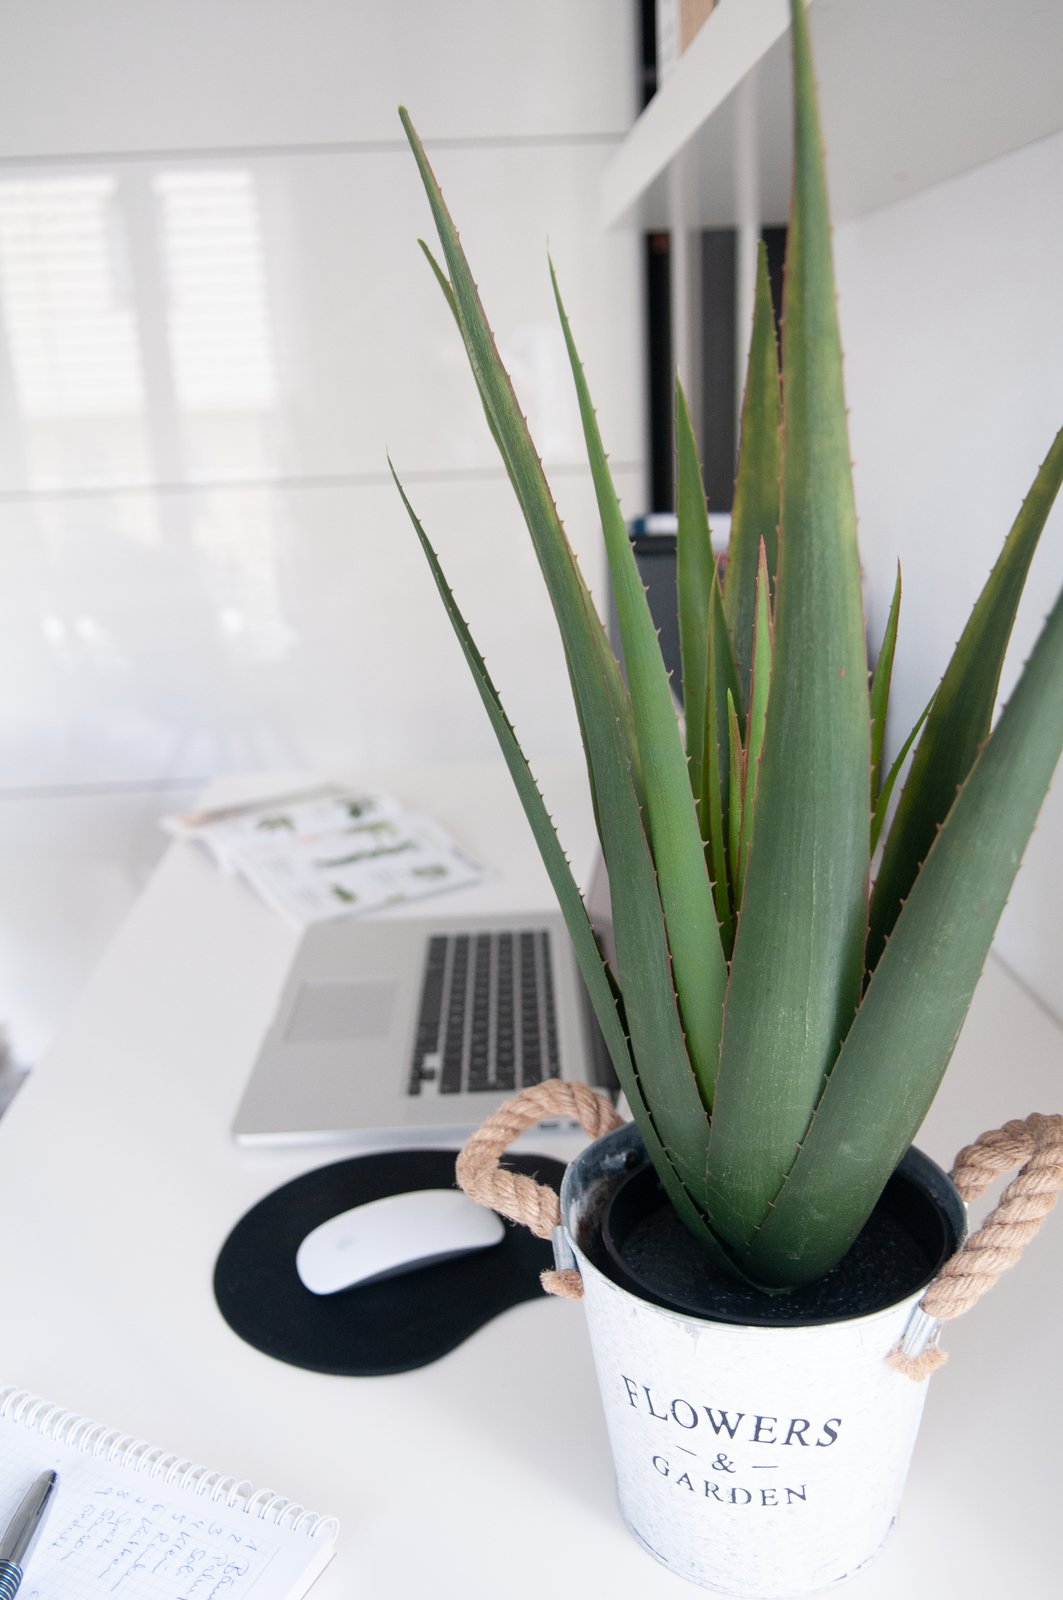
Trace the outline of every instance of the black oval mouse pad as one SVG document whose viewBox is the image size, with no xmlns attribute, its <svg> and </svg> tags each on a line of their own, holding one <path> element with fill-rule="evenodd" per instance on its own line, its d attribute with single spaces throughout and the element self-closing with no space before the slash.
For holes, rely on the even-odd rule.
<svg viewBox="0 0 1063 1600">
<path fill-rule="evenodd" d="M 298 1177 L 263 1198 L 236 1224 L 220 1252 L 214 1272 L 214 1293 L 223 1317 L 237 1334 L 256 1349 L 292 1365 L 335 1375 L 376 1376 L 408 1371 L 438 1359 L 503 1310 L 542 1294 L 539 1273 L 554 1266 L 551 1244 L 508 1222 L 500 1244 L 380 1281 L 323 1296 L 312 1294 L 301 1282 L 294 1267 L 297 1247 L 313 1228 L 350 1207 L 412 1189 L 455 1188 L 455 1150 L 404 1150 L 369 1154 L 343 1160 Z M 504 1165 L 558 1189 L 564 1164 L 545 1156 L 506 1156 Z"/>
</svg>

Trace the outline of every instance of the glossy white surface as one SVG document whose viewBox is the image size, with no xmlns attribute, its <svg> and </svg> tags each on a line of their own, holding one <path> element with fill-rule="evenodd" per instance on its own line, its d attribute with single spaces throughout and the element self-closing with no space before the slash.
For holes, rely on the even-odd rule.
<svg viewBox="0 0 1063 1600">
<path fill-rule="evenodd" d="M 314 1592 L 323 1600 L 361 1594 L 382 1600 L 432 1593 L 442 1600 L 490 1600 L 503 1582 L 512 1600 L 557 1593 L 673 1598 L 689 1592 L 637 1548 L 621 1524 L 582 1308 L 545 1297 L 507 1312 L 439 1363 L 397 1378 L 341 1379 L 295 1370 L 247 1348 L 220 1319 L 210 1291 L 213 1260 L 233 1224 L 256 1201 L 321 1158 L 233 1148 L 226 1129 L 292 949 L 293 931 L 187 847 L 169 855 L 86 992 L 64 1036 L 0 1123 L 0 1209 L 20 1223 L 0 1232 L 0 1269 L 20 1290 L 5 1308 L 5 1376 L 55 1400 L 223 1471 L 235 1471 L 342 1519 L 338 1554 Z M 853 1600 L 925 1600 L 961 1592 L 968 1600 L 1052 1596 L 1057 1586 L 1058 1437 L 1063 1420 L 1057 1375 L 1063 1219 L 1053 1215 L 1021 1264 L 973 1311 L 946 1333 L 951 1364 L 934 1378 L 899 1523 L 882 1555 L 842 1591 Z M 990 964 L 923 1146 L 945 1162 L 983 1126 L 984 1101 L 1000 1102 L 1006 1117 L 1057 1105 L 1061 1033 L 995 962 Z M 572 807 L 556 785 L 550 789 L 567 832 Z M 77 1197 L 77 1228 L 70 1239 L 70 1199 Z"/>
<path fill-rule="evenodd" d="M 0 65 L 0 147 L 11 156 L 395 139 L 395 104 L 423 105 L 424 134 L 450 138 L 614 133 L 627 128 L 634 110 L 634 8 L 607 0 L 540 0 L 533 6 L 498 0 L 387 0 L 153 0 L 96 0 L 88 10 L 76 0 L 38 0 L 30 7 L 5 5 L 7 47 Z"/>
<path fill-rule="evenodd" d="M 395 117 L 402 148 L 246 155 L 0 167 L 0 310 L 7 346 L 0 360 L 0 492 L 51 491 L 103 486 L 301 479 L 388 480 L 387 455 L 420 473 L 446 475 L 497 469 L 497 457 L 450 313 L 416 241 L 435 235 L 426 197 Z M 640 253 L 636 238 L 606 236 L 596 218 L 596 193 L 610 141 L 513 145 L 500 141 L 430 151 L 539 451 L 546 462 L 571 466 L 583 459 L 582 432 L 549 279 L 550 248 L 613 460 L 630 465 L 641 460 L 639 301 Z"/>
<path fill-rule="evenodd" d="M 277 764 L 331 768 L 393 760 L 467 758 L 492 754 L 494 736 L 395 488 L 387 485 L 221 489 L 194 495 L 40 498 L 7 507 L 0 613 L 0 674 L 20 691 L 5 698 L 0 716 L 6 780 L 25 786 L 183 779 Z M 560 758 L 578 748 L 560 643 L 531 547 L 508 483 L 499 477 L 419 481 L 407 488 L 529 752 Z M 602 595 L 603 564 L 590 477 L 558 475 L 556 497 L 589 582 Z M 637 504 L 638 479 L 617 475 L 627 504 Z"/>
<path fill-rule="evenodd" d="M 126 790 L 104 789 L 97 793 L 66 790 L 0 795 L 0 1019 L 18 1064 L 29 1067 L 41 1058 L 104 950 L 117 932 L 163 850 L 165 839 L 158 827 L 158 817 L 187 805 L 194 790 Z"/>
</svg>

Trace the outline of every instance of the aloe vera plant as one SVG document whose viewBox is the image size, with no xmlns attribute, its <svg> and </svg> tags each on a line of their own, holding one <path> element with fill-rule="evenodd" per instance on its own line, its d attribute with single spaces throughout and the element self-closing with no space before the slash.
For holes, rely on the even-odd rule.
<svg viewBox="0 0 1063 1600">
<path fill-rule="evenodd" d="M 439 233 L 442 264 L 425 249 L 462 336 L 489 425 L 522 509 L 560 627 L 612 896 L 616 970 L 603 961 L 566 858 L 492 681 L 416 514 L 399 488 L 544 857 L 620 1082 L 672 1205 L 719 1266 L 765 1288 L 784 1289 L 819 1278 L 847 1252 L 924 1117 L 949 1061 L 1026 842 L 1063 746 L 1063 597 L 1057 600 L 1011 699 L 990 731 L 1001 666 L 1029 564 L 1063 474 L 1063 431 L 1053 442 L 931 702 L 890 773 L 879 775 L 900 598 L 900 577 L 874 674 L 868 672 L 825 178 L 806 18 L 801 0 L 792 0 L 795 172 L 786 266 L 781 369 L 764 260 L 759 267 L 728 562 L 722 584 L 713 555 L 697 453 L 683 394 L 677 394 L 678 592 L 686 725 L 681 727 L 556 279 L 552 283 L 573 373 L 615 598 L 627 677 L 621 672 L 579 572 L 435 177 L 407 114 L 401 113 Z M 914 739 L 915 755 L 888 827 L 884 820 L 900 766 Z M 880 832 L 881 864 L 870 882 Z"/>
</svg>

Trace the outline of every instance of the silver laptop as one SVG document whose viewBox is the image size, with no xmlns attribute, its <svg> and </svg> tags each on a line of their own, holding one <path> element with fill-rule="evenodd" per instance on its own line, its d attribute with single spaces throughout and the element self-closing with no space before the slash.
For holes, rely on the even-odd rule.
<svg viewBox="0 0 1063 1600">
<path fill-rule="evenodd" d="M 382 1134 L 434 1141 L 463 1136 L 515 1090 L 557 1075 L 614 1090 L 616 1084 L 560 912 L 461 914 L 455 895 L 433 916 L 339 920 L 307 928 L 232 1128 L 240 1143 L 308 1143 Z M 604 924 L 605 871 L 599 871 L 588 903 Z"/>
</svg>

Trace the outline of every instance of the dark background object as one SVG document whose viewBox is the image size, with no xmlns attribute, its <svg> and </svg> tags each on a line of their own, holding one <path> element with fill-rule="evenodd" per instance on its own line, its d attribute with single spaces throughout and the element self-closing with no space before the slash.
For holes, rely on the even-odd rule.
<svg viewBox="0 0 1063 1600">
<path fill-rule="evenodd" d="M 304 1174 L 266 1196 L 236 1224 L 220 1252 L 214 1274 L 214 1293 L 221 1313 L 234 1332 L 253 1347 L 281 1361 L 314 1371 L 347 1376 L 379 1376 L 411 1370 L 439 1359 L 506 1308 L 541 1295 L 540 1272 L 553 1266 L 552 1247 L 522 1227 L 510 1225 L 498 1246 L 324 1297 L 310 1293 L 297 1276 L 294 1260 L 299 1243 L 314 1227 L 347 1209 L 392 1194 L 428 1188 L 454 1188 L 455 1150 L 404 1150 L 355 1156 Z M 564 1164 L 543 1155 L 506 1156 L 503 1165 L 559 1188 Z"/>
<path fill-rule="evenodd" d="M 787 228 L 783 225 L 762 228 L 761 236 L 766 248 L 768 274 L 777 331 L 781 322 L 782 312 L 782 299 Z"/>
<path fill-rule="evenodd" d="M 644 109 L 657 90 L 656 19 L 656 0 L 639 0 L 639 37 L 640 41 L 639 82 L 639 105 Z"/>
<path fill-rule="evenodd" d="M 647 1160 L 620 1180 L 605 1204 L 600 1240 L 580 1240 L 590 1259 L 611 1279 L 639 1297 L 666 1308 L 699 1317 L 753 1326 L 809 1326 L 873 1314 L 923 1289 L 962 1241 L 965 1214 L 954 1187 L 939 1167 L 917 1149 L 909 1149 L 887 1185 L 863 1231 L 842 1261 L 816 1282 L 786 1292 L 764 1293 L 725 1275 L 712 1264 L 703 1249 L 677 1218 Z"/>
<path fill-rule="evenodd" d="M 674 432 L 675 368 L 672 344 L 671 236 L 665 231 L 645 235 L 646 353 L 651 514 L 631 525 L 632 542 L 675 692 L 682 699 L 677 613 L 674 533 L 643 531 L 662 514 L 674 512 L 675 460 Z M 737 453 L 738 340 L 737 335 L 737 237 L 735 229 L 703 230 L 700 242 L 702 392 L 700 398 L 700 449 L 709 513 L 732 511 Z M 781 314 L 786 228 L 781 226 L 762 229 L 777 328 Z M 610 638 L 619 649 L 614 607 L 610 610 Z"/>
<path fill-rule="evenodd" d="M 650 490 L 652 510 L 661 512 L 674 510 L 674 416 L 675 372 L 671 332 L 671 268 L 670 237 L 667 232 L 656 232 L 645 236 L 645 300 L 647 408 L 649 436 Z"/>
<path fill-rule="evenodd" d="M 700 240 L 700 333 L 701 395 L 689 395 L 694 413 L 700 415 L 699 443 L 709 512 L 728 512 L 732 509 L 737 455 L 737 424 L 740 358 L 744 362 L 744 342 L 737 338 L 737 234 L 733 228 L 703 230 Z M 650 508 L 654 512 L 674 511 L 674 446 L 675 356 L 672 344 L 671 237 L 668 232 L 653 232 L 644 237 L 644 271 Z M 774 226 L 761 229 L 777 327 L 781 316 L 786 227 Z"/>
<path fill-rule="evenodd" d="M 737 234 L 733 228 L 704 230 L 701 236 L 701 366 L 702 378 L 700 442 L 704 485 L 710 511 L 730 511 L 733 501 L 737 448 L 736 397 L 738 393 L 736 281 Z"/>
</svg>

